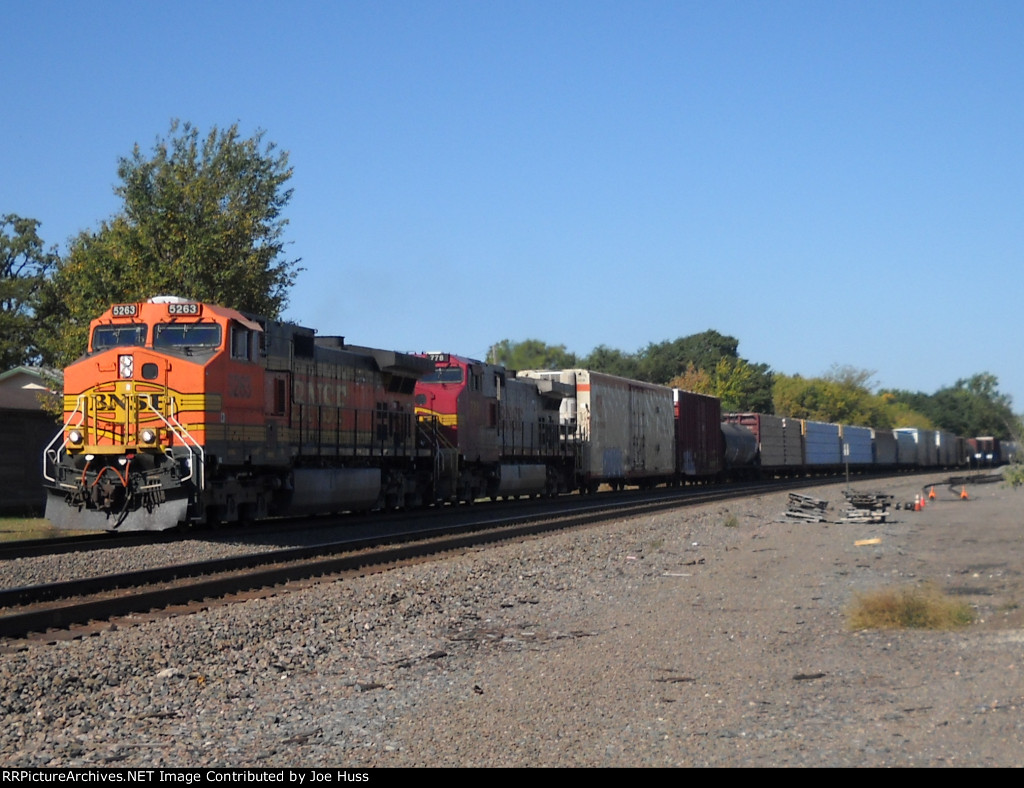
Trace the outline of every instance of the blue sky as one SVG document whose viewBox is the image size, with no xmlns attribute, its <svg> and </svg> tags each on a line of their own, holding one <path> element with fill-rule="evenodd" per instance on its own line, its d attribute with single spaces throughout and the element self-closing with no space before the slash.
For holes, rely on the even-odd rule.
<svg viewBox="0 0 1024 788">
<path fill-rule="evenodd" d="M 246 137 L 258 130 L 291 156 L 294 195 L 286 211 L 288 254 L 304 266 L 285 317 L 359 344 L 402 350 L 445 350 L 481 358 L 495 341 L 535 338 L 584 355 L 600 344 L 628 351 L 710 329 L 738 338 L 740 356 L 783 373 L 817 376 L 836 364 L 874 371 L 874 385 L 932 392 L 978 372 L 994 373 L 1018 412 L 1024 410 L 1019 308 L 1024 294 L 1024 8 L 1021 2 L 730 1 L 516 2 L 83 2 L 4 3 L 0 55 L 6 107 L 0 126 L 0 211 L 39 219 L 44 240 L 65 249 L 68 239 L 116 213 L 116 162 L 137 143 L 147 152 L 177 117 L 204 131 L 237 123 Z"/>
</svg>

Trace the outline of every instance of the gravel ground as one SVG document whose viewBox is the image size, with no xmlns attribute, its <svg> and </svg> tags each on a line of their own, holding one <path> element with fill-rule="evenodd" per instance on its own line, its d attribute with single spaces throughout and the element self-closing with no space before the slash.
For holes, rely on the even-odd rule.
<svg viewBox="0 0 1024 788">
<path fill-rule="evenodd" d="M 229 535 L 209 535 L 172 542 L 151 544 L 134 543 L 134 535 L 125 536 L 123 546 L 54 555 L 36 556 L 0 561 L 0 588 L 10 588 L 51 582 L 56 578 L 70 580 L 92 577 L 101 574 L 136 571 L 155 568 L 167 565 L 261 553 L 286 548 L 314 544 L 329 540 L 331 535 L 323 531 L 311 530 L 298 530 L 286 535 L 269 536 L 261 543 L 241 536 Z"/>
<path fill-rule="evenodd" d="M 1001 766 L 1024 766 L 1024 641 L 1021 495 L 998 485 L 977 485 L 966 502 L 946 488 L 921 512 L 897 510 L 886 524 L 838 523 L 843 484 L 805 491 L 830 502 L 828 523 L 786 521 L 786 493 L 665 513 L 481 550 L 376 576 L 318 585 L 185 617 L 145 622 L 58 645 L 29 645 L 0 657 L 0 766 L 652 767 L 665 766 Z M 980 621 L 960 631 L 848 631 L 844 611 L 859 592 L 931 580 L 976 607 Z M 853 485 L 911 500 L 921 480 Z"/>
</svg>

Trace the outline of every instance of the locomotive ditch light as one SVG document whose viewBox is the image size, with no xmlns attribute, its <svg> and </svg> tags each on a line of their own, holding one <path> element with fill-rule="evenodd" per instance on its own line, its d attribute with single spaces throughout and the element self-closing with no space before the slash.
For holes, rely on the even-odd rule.
<svg viewBox="0 0 1024 788">
<path fill-rule="evenodd" d="M 81 445 L 83 441 L 83 434 L 78 430 L 71 430 L 68 435 L 68 443 L 72 445 L 77 447 Z"/>
<path fill-rule="evenodd" d="M 145 444 L 153 444 L 156 440 L 156 434 L 154 430 L 148 428 L 141 431 L 140 436 L 141 442 Z"/>
</svg>

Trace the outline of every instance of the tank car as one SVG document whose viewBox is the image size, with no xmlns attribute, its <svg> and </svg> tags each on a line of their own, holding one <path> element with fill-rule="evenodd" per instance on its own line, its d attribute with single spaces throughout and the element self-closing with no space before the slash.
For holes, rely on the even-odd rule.
<svg viewBox="0 0 1024 788">
<path fill-rule="evenodd" d="M 724 445 L 724 461 L 726 478 L 747 478 L 756 474 L 756 462 L 758 454 L 758 441 L 753 431 L 747 427 L 724 419 L 720 424 Z"/>
<path fill-rule="evenodd" d="M 436 501 L 471 502 L 477 499 L 558 494 L 572 489 L 575 463 L 574 443 L 563 439 L 559 418 L 560 403 L 571 389 L 556 382 L 521 379 L 499 366 L 447 353 L 422 354 L 432 365 L 432 371 L 418 380 L 415 389 L 416 412 L 422 434 L 436 457 L 434 479 Z"/>
<path fill-rule="evenodd" d="M 43 454 L 47 517 L 58 529 L 165 530 L 180 524 L 248 519 L 275 513 L 361 509 L 406 503 L 430 494 L 431 454 L 417 442 L 413 396 L 416 380 L 434 368 L 426 359 L 388 351 L 346 345 L 342 337 L 316 337 L 313 329 L 244 314 L 224 307 L 170 296 L 113 306 L 91 323 L 87 353 L 64 371 L 64 425 Z"/>
</svg>

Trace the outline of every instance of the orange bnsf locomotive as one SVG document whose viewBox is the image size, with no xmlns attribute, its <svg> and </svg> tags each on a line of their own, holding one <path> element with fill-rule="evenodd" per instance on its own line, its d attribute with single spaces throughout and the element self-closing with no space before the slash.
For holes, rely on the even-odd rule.
<svg viewBox="0 0 1024 788">
<path fill-rule="evenodd" d="M 157 297 L 146 302 L 115 305 L 91 323 L 87 354 L 64 370 L 64 426 L 44 453 L 43 472 L 47 493 L 46 517 L 57 527 L 70 529 L 163 530 L 180 524 L 246 520 L 276 513 L 326 512 L 402 505 L 432 498 L 432 449 L 418 443 L 413 397 L 416 380 L 434 369 L 430 360 L 412 355 L 346 345 L 342 337 L 317 337 L 312 329 L 246 315 L 234 310 L 174 297 Z"/>
</svg>

